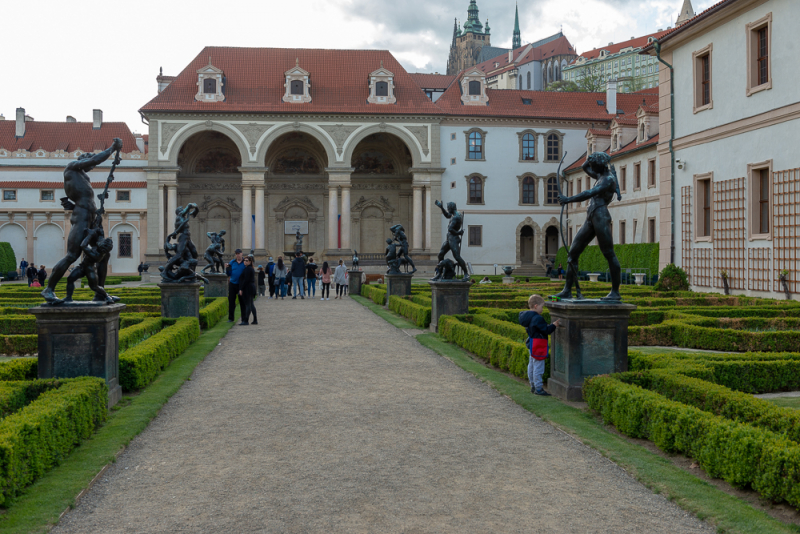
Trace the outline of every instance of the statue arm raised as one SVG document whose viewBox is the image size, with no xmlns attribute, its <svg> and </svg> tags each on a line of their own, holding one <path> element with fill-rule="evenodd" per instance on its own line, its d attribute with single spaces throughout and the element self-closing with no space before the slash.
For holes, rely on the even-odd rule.
<svg viewBox="0 0 800 534">
<path fill-rule="evenodd" d="M 117 150 L 122 148 L 122 141 L 118 138 L 114 138 L 111 146 L 107 149 L 89 158 L 71 162 L 67 166 L 67 170 L 79 170 L 83 171 L 95 167 L 104 162 Z"/>
<path fill-rule="evenodd" d="M 583 164 L 581 169 L 592 178 L 596 180 L 596 178 L 597 180 L 599 175 L 592 169 L 592 166 L 588 158 L 587 159 Z"/>
</svg>

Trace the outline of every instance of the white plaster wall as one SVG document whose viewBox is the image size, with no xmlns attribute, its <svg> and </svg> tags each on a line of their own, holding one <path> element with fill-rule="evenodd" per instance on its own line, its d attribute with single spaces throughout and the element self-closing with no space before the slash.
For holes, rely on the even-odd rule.
<svg viewBox="0 0 800 534">
<path fill-rule="evenodd" d="M 112 274 L 123 273 L 136 273 L 139 262 L 139 252 L 140 248 L 139 237 L 139 233 L 134 226 L 128 223 L 116 223 L 112 221 L 111 224 L 110 236 L 114 243 L 114 248 L 111 253 L 109 261 L 110 271 Z M 118 256 L 119 252 L 119 233 L 132 233 L 132 258 L 121 258 Z"/>
<path fill-rule="evenodd" d="M 25 228 L 16 223 L 6 223 L 0 227 L 0 242 L 8 242 L 14 251 L 16 260 L 16 267 L 18 268 L 22 258 L 27 258 L 27 240 Z M 2 273 L 0 276 L 4 276 Z"/>
<path fill-rule="evenodd" d="M 529 90 L 527 83 L 527 73 L 531 72 L 531 85 L 530 90 L 542 90 L 542 81 L 541 62 L 537 61 L 531 61 L 518 67 L 518 79 L 523 79 L 521 90 Z"/>
<path fill-rule="evenodd" d="M 800 83 L 800 72 L 797 68 L 798 39 L 795 24 L 789 21 L 800 21 L 800 3 L 795 0 L 770 0 L 748 11 L 675 49 L 673 56 L 673 64 L 676 73 L 675 82 L 676 138 L 680 137 L 798 102 L 797 88 Z M 771 12 L 773 16 L 771 58 L 773 88 L 746 97 L 747 74 L 746 24 L 757 20 Z M 693 114 L 693 98 L 692 53 L 705 47 L 713 42 L 712 63 L 712 92 L 713 108 Z"/>
<path fill-rule="evenodd" d="M 51 223 L 46 223 L 39 226 L 34 233 L 34 255 L 33 262 L 38 266 L 44 265 L 49 273 L 56 263 L 64 257 L 64 233 L 60 227 Z"/>
</svg>

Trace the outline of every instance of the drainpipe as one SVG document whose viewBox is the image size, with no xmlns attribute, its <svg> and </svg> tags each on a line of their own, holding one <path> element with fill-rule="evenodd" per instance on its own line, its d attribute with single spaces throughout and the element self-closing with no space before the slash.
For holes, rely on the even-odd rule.
<svg viewBox="0 0 800 534">
<path fill-rule="evenodd" d="M 675 157 L 673 145 L 674 135 L 675 110 L 674 109 L 675 104 L 674 97 L 674 67 L 661 58 L 661 46 L 659 41 L 654 41 L 654 48 L 658 61 L 664 64 L 670 71 L 670 96 L 671 102 L 670 111 L 671 115 L 670 120 L 670 130 L 669 149 L 671 161 L 671 232 L 670 255 L 670 263 L 675 264 Z"/>
</svg>

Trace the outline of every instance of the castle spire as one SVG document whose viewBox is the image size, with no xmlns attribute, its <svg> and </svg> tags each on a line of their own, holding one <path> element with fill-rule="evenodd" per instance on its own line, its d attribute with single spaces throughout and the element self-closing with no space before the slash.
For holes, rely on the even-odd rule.
<svg viewBox="0 0 800 534">
<path fill-rule="evenodd" d="M 681 10 L 678 17 L 676 21 L 676 26 L 679 26 L 695 16 L 695 12 L 694 11 L 690 0 L 684 0 Z"/>
<path fill-rule="evenodd" d="M 479 34 L 483 33 L 483 26 L 479 19 L 479 10 L 477 6 L 476 0 L 470 0 L 470 4 L 468 8 L 468 19 L 464 25 L 464 34 L 469 32 Z"/>
<path fill-rule="evenodd" d="M 458 35 L 459 31 L 458 25 L 457 18 L 454 18 L 454 26 L 452 42 L 452 46 L 456 46 L 456 39 Z"/>
<path fill-rule="evenodd" d="M 515 49 L 521 47 L 521 36 L 519 24 L 518 9 L 518 5 L 516 5 L 515 10 L 515 22 L 512 41 L 512 49 Z"/>
</svg>

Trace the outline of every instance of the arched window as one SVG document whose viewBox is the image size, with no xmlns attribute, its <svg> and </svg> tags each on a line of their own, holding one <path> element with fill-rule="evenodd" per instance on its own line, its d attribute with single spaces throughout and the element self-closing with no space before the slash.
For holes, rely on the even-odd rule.
<svg viewBox="0 0 800 534">
<path fill-rule="evenodd" d="M 547 152 L 546 161 L 559 161 L 561 151 L 560 144 L 560 139 L 559 135 L 553 133 L 548 135 L 546 141 Z"/>
<path fill-rule="evenodd" d="M 527 80 L 527 89 L 530 90 L 531 88 L 531 73 L 532 72 L 528 71 L 526 76 Z"/>
<path fill-rule="evenodd" d="M 468 139 L 468 159 L 473 160 L 480 160 L 484 159 L 483 144 L 483 137 L 481 133 L 477 132 L 470 132 Z"/>
<path fill-rule="evenodd" d="M 305 83 L 301 80 L 294 80 L 292 81 L 291 82 L 291 94 L 294 95 L 303 95 L 304 91 L 303 83 Z"/>
<path fill-rule="evenodd" d="M 522 150 L 521 159 L 526 161 L 530 161 L 535 160 L 535 151 L 536 143 L 534 135 L 527 133 L 522 137 Z"/>
<path fill-rule="evenodd" d="M 481 95 L 481 83 L 478 81 L 470 81 L 469 84 L 469 95 L 473 96 L 477 96 Z"/>
<path fill-rule="evenodd" d="M 216 80 L 211 78 L 205 78 L 203 81 L 203 92 L 206 94 L 212 94 L 216 93 Z"/>
<path fill-rule="evenodd" d="M 388 83 L 386 82 L 376 82 L 375 87 L 375 92 L 376 96 L 388 96 Z"/>
<path fill-rule="evenodd" d="M 469 199 L 468 204 L 483 204 L 483 180 L 479 177 L 474 176 L 469 179 Z"/>
<path fill-rule="evenodd" d="M 554 65 L 554 81 L 560 81 L 560 70 L 558 64 Z"/>
<path fill-rule="evenodd" d="M 546 204 L 551 205 L 558 204 L 558 186 L 556 177 L 549 177 L 546 183 L 547 197 Z"/>
<path fill-rule="evenodd" d="M 535 204 L 535 181 L 533 177 L 528 176 L 523 179 L 522 184 L 522 204 Z"/>
</svg>

